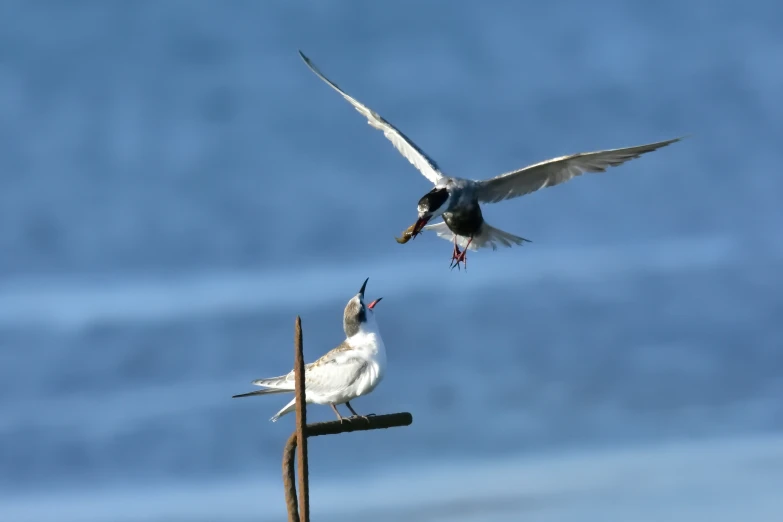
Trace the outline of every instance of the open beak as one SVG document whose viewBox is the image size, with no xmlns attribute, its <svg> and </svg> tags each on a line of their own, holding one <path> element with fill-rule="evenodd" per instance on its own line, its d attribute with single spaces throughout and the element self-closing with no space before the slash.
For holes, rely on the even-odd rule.
<svg viewBox="0 0 783 522">
<path fill-rule="evenodd" d="M 368 305 L 367 304 L 368 309 L 373 309 L 382 299 L 382 297 L 380 297 L 373 301 Z"/>
</svg>

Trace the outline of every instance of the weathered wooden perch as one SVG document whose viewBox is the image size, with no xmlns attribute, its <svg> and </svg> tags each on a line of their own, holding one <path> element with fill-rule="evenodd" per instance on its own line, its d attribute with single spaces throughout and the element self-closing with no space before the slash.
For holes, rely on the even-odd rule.
<svg viewBox="0 0 783 522">
<path fill-rule="evenodd" d="M 410 425 L 413 419 L 411 414 L 407 412 L 373 416 L 347 418 L 343 420 L 306 424 L 306 413 L 304 373 L 303 345 L 301 319 L 297 316 L 295 326 L 295 355 L 294 359 L 296 410 L 296 430 L 289 438 L 283 451 L 283 478 L 289 522 L 309 522 L 309 490 L 307 448 L 307 437 L 339 434 L 355 431 L 362 431 L 391 428 Z M 297 495 L 294 462 L 296 453 L 298 453 L 299 505 L 297 505 Z"/>
</svg>

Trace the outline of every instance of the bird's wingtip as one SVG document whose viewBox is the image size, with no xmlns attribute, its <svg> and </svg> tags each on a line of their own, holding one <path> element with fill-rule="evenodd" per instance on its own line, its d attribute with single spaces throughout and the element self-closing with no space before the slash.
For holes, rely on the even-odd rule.
<svg viewBox="0 0 783 522">
<path fill-rule="evenodd" d="M 684 134 L 666 141 L 665 143 L 670 144 L 678 142 L 686 139 L 691 137 L 693 135 L 689 133 L 690 134 Z"/>
<path fill-rule="evenodd" d="M 239 398 L 253 396 L 257 395 L 261 395 L 269 392 L 266 390 L 257 390 L 253 391 L 240 394 L 234 395 L 233 394 L 232 398 Z"/>
</svg>

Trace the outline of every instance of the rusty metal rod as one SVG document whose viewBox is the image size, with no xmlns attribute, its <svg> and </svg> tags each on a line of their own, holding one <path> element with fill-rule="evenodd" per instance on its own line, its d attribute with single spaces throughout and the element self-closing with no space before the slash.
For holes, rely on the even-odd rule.
<svg viewBox="0 0 783 522">
<path fill-rule="evenodd" d="M 412 415 L 407 412 L 370 416 L 366 419 L 353 417 L 347 418 L 342 422 L 338 420 L 310 424 L 306 426 L 306 434 L 308 437 L 337 434 L 358 431 L 363 431 L 406 426 L 412 424 Z"/>
<path fill-rule="evenodd" d="M 400 413 L 388 414 L 368 417 L 368 422 L 360 418 L 351 418 L 351 420 L 322 422 L 307 425 L 305 429 L 305 438 L 313 436 L 331 435 L 357 431 L 364 431 L 409 426 L 412 422 L 412 415 L 406 411 Z M 290 522 L 304 522 L 304 518 L 300 521 L 297 505 L 297 494 L 295 484 L 295 477 L 294 456 L 296 452 L 299 435 L 298 430 L 289 437 L 284 450 L 283 459 L 283 475 L 286 503 Z"/>
<path fill-rule="evenodd" d="M 356 431 L 364 431 L 409 426 L 412 422 L 412 415 L 406 411 L 400 413 L 388 414 L 368 417 L 368 422 L 360 418 L 351 418 L 344 421 L 330 421 L 311 424 L 306 426 L 305 431 L 306 437 L 338 434 Z M 286 503 L 288 511 L 288 522 L 304 522 L 304 518 L 300 520 L 297 508 L 297 494 L 295 484 L 295 475 L 294 456 L 296 452 L 299 435 L 298 431 L 292 433 L 285 446 L 283 457 L 283 475 Z"/>
<path fill-rule="evenodd" d="M 309 522 L 309 487 L 308 464 L 306 425 L 305 367 L 304 369 L 303 340 L 301 318 L 297 315 L 295 325 L 295 355 L 294 362 L 296 409 L 296 439 L 298 451 L 298 463 L 299 493 L 300 506 L 299 508 L 300 522 Z"/>
<path fill-rule="evenodd" d="M 297 502 L 295 469 L 294 463 L 297 445 L 297 434 L 295 431 L 289 438 L 285 446 L 283 456 L 283 478 L 287 511 L 288 513 L 288 522 L 300 522 L 298 507 Z"/>
</svg>

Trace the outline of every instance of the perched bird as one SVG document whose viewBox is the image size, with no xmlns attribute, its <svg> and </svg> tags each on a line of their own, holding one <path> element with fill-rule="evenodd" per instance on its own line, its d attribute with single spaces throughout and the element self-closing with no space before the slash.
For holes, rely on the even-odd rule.
<svg viewBox="0 0 783 522">
<path fill-rule="evenodd" d="M 418 201 L 418 220 L 396 241 L 406 243 L 424 230 L 433 230 L 437 235 L 454 243 L 451 267 L 458 266 L 460 262 L 466 262 L 467 249 L 477 250 L 483 247 L 490 247 L 495 250 L 498 244 L 509 247 L 515 244 L 519 245 L 528 240 L 490 226 L 483 218 L 480 203 L 493 203 L 522 196 L 543 188 L 560 184 L 586 172 L 600 172 L 680 140 L 683 137 L 632 147 L 573 154 L 548 160 L 485 180 L 473 180 L 443 175 L 435 161 L 431 158 L 403 133 L 379 115 L 346 93 L 318 70 L 309 58 L 299 51 L 300 55 L 310 70 L 340 94 L 360 113 L 366 118 L 371 126 L 383 132 L 397 150 L 429 180 L 436 186 Z M 439 216 L 443 216 L 443 222 L 427 225 L 429 221 Z"/>
<path fill-rule="evenodd" d="M 331 406 L 340 421 L 344 419 L 335 406 L 344 403 L 355 417 L 367 418 L 356 413 L 349 401 L 373 391 L 383 378 L 386 365 L 386 354 L 384 344 L 375 317 L 375 308 L 382 298 L 376 299 L 368 304 L 363 301 L 367 278 L 358 293 L 349 300 L 345 309 L 343 323 L 346 339 L 339 345 L 314 362 L 305 365 L 305 392 L 306 402 Z M 264 387 L 265 389 L 233 396 L 233 398 L 280 393 L 292 393 L 295 389 L 294 370 L 286 375 L 255 380 L 252 384 Z M 270 419 L 273 422 L 295 409 L 295 398 Z"/>
</svg>

